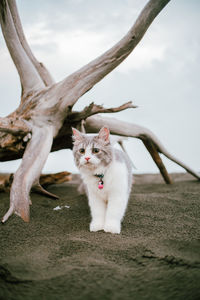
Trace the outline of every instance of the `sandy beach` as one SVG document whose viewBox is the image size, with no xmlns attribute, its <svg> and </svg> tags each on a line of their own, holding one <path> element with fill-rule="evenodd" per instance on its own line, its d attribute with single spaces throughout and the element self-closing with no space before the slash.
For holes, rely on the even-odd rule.
<svg viewBox="0 0 200 300">
<path fill-rule="evenodd" d="M 159 175 L 136 175 L 126 215 L 123 222 L 121 235 L 114 235 L 102 232 L 93 233 L 89 232 L 90 215 L 86 196 L 79 195 L 77 191 L 79 180 L 77 175 L 73 176 L 73 180 L 67 183 L 48 187 L 49 191 L 60 196 L 60 200 L 54 200 L 32 193 L 31 197 L 33 204 L 31 208 L 31 218 L 30 223 L 24 223 L 19 217 L 14 216 L 5 224 L 0 226 L 0 300 L 35 299 L 71 299 L 113 299 L 180 300 L 195 300 L 200 299 L 200 183 L 188 174 L 172 174 L 174 185 L 166 185 Z M 3 216 L 9 205 L 9 193 L 0 193 L 0 215 Z M 59 205 L 62 209 L 54 210 Z"/>
</svg>

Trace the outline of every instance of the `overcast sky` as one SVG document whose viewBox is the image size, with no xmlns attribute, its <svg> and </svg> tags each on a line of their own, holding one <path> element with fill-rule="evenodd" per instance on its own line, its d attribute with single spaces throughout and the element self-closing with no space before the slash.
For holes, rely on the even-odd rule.
<svg viewBox="0 0 200 300">
<path fill-rule="evenodd" d="M 79 110 L 93 101 L 98 104 L 103 104 L 108 107 L 117 106 L 131 99 L 139 108 L 122 112 L 114 115 L 116 118 L 147 127 L 155 133 L 169 151 L 195 170 L 200 172 L 200 144 L 199 140 L 200 118 L 200 29 L 200 0 L 172 0 L 157 17 L 151 25 L 143 39 L 130 56 L 116 69 L 79 100 L 75 107 Z M 50 0 L 36 1 L 17 0 L 18 7 L 27 39 L 36 57 L 45 64 L 56 80 L 60 80 L 101 54 L 115 43 L 130 29 L 141 10 L 147 2 L 146 0 Z M 20 100 L 20 85 L 18 76 L 1 35 L 0 36 L 0 79 L 1 105 L 0 117 L 5 116 L 17 108 Z M 157 168 L 141 142 L 136 139 L 130 139 L 126 144 L 128 152 L 137 168 L 136 173 L 157 172 Z M 44 168 L 44 172 L 76 171 L 70 149 L 51 154 Z M 20 162 L 0 163 L 2 171 L 14 172 Z M 177 165 L 164 159 L 169 172 L 183 171 Z"/>
</svg>

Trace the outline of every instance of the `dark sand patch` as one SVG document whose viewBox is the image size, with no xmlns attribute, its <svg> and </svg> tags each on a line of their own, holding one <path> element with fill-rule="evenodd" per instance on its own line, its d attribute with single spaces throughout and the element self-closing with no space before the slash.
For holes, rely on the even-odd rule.
<svg viewBox="0 0 200 300">
<path fill-rule="evenodd" d="M 60 200 L 52 200 L 32 193 L 31 221 L 28 225 L 15 215 L 4 225 L 0 226 L 0 299 L 124 299 L 152 299 L 195 300 L 200 299 L 200 184 L 187 174 L 172 174 L 176 182 L 170 186 L 163 183 L 159 175 L 136 175 L 136 182 L 132 192 L 128 208 L 120 235 L 112 235 L 104 232 L 90 233 L 88 229 L 90 218 L 86 197 L 77 194 L 77 177 L 70 183 L 49 187 L 50 192 L 60 195 Z M 1 192 L 0 209 L 1 216 L 6 211 L 9 201 L 9 195 Z M 71 207 L 56 211 L 52 209 L 58 205 L 67 205 Z"/>
</svg>

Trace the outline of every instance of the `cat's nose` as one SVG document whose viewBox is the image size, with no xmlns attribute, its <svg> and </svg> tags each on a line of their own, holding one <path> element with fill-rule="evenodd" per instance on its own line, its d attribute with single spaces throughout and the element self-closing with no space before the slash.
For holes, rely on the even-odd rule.
<svg viewBox="0 0 200 300">
<path fill-rule="evenodd" d="M 85 157 L 85 160 L 88 161 L 90 160 L 90 157 Z"/>
</svg>

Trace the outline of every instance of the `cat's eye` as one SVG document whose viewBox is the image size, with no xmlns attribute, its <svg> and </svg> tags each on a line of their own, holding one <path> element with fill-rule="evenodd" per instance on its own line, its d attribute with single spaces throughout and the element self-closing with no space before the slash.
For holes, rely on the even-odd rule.
<svg viewBox="0 0 200 300">
<path fill-rule="evenodd" d="M 94 154 L 99 153 L 100 149 L 96 148 L 93 148 L 92 151 Z"/>
<path fill-rule="evenodd" d="M 82 155 L 83 154 L 85 153 L 85 149 L 84 148 L 80 148 L 79 151 Z"/>
</svg>

